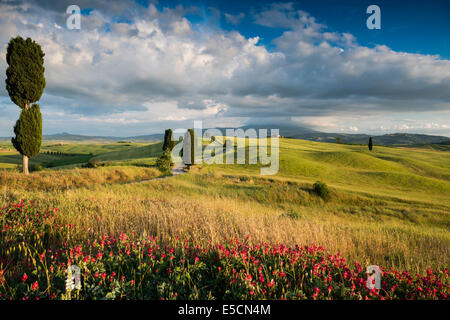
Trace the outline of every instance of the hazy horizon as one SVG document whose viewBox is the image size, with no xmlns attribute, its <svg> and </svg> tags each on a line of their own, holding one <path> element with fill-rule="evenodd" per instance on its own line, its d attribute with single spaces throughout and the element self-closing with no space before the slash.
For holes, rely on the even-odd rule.
<svg viewBox="0 0 450 320">
<path fill-rule="evenodd" d="M 43 136 L 64 135 L 86 136 L 107 137 L 124 138 L 144 136 L 159 135 L 164 136 L 164 131 L 160 132 L 154 132 L 146 134 L 141 134 L 119 135 L 109 135 L 95 134 L 91 134 L 72 132 L 65 132 L 43 133 Z M 355 133 L 353 132 L 335 132 L 317 131 L 315 132 L 334 134 L 340 134 L 363 135 L 370 135 L 375 137 L 378 136 L 387 135 L 404 134 L 419 135 L 440 136 L 445 137 L 450 139 L 450 135 L 440 134 L 432 134 L 409 132 L 397 132 L 387 133 L 373 134 L 362 132 Z M 10 135 L 8 136 L 0 136 L 0 138 L 11 138 L 15 135 Z M 277 129 L 274 127 L 267 127 L 268 130 L 273 129 Z M 221 129 L 221 126 L 216 128 Z M 208 127 L 203 129 L 209 129 Z M 227 127 L 222 127 L 223 129 Z"/>
</svg>

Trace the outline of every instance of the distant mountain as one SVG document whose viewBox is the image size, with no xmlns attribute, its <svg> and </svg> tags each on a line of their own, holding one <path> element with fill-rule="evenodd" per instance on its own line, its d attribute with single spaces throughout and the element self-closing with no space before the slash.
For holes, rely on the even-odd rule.
<svg viewBox="0 0 450 320">
<path fill-rule="evenodd" d="M 272 134 L 271 129 L 279 129 L 279 134 L 286 137 L 288 136 L 292 136 L 300 134 L 312 134 L 317 132 L 310 129 L 289 124 L 288 125 L 270 124 L 255 124 L 253 125 L 247 125 L 236 128 L 232 127 L 213 128 L 215 129 L 219 129 L 225 136 L 227 128 L 233 130 L 239 129 L 243 129 L 245 131 L 249 129 L 255 129 L 257 134 L 259 134 L 259 129 L 267 129 L 267 136 Z M 209 129 L 208 128 L 204 128 L 203 132 Z"/>
<path fill-rule="evenodd" d="M 377 145 L 396 146 L 406 146 L 432 144 L 439 144 L 445 141 L 450 141 L 450 137 L 419 134 L 399 133 L 380 135 L 357 134 L 341 133 L 326 133 L 299 126 L 292 123 L 288 123 L 284 125 L 268 124 L 251 126 L 251 125 L 240 127 L 245 130 L 250 128 L 259 129 L 265 128 L 269 129 L 274 128 L 279 128 L 279 134 L 284 137 L 322 142 L 329 142 L 334 143 L 339 136 L 341 138 L 343 143 L 358 144 L 367 144 L 370 136 L 371 138 L 372 135 L 373 143 Z M 221 128 L 223 133 L 225 133 L 225 128 Z M 270 134 L 270 130 L 268 130 L 268 134 Z"/>
<path fill-rule="evenodd" d="M 251 128 L 256 129 L 266 129 L 279 128 L 279 134 L 284 137 L 321 142 L 328 142 L 335 143 L 337 138 L 340 137 L 343 143 L 358 144 L 367 144 L 369 139 L 370 135 L 364 134 L 332 133 L 328 133 L 316 131 L 307 128 L 291 125 L 282 126 L 265 124 L 267 125 L 244 126 L 239 128 L 246 130 Z M 439 149 L 447 149 L 450 142 L 450 137 L 420 134 L 398 133 L 375 136 L 377 135 L 372 135 L 374 145 L 397 146 L 402 146 Z M 156 134 L 125 137 L 103 136 L 95 136 L 81 135 L 66 133 L 59 133 L 61 134 L 44 135 L 43 139 L 46 141 L 64 141 L 81 142 L 86 141 L 102 143 L 123 141 L 132 142 L 153 142 L 163 140 L 164 134 Z M 0 140 L 10 141 L 11 137 L 5 137 Z M 219 128 L 224 135 L 227 128 Z M 270 129 L 267 134 L 271 134 Z"/>
<path fill-rule="evenodd" d="M 437 136 L 421 134 L 397 133 L 392 134 L 377 135 L 372 135 L 373 143 L 377 145 L 396 146 L 408 146 L 426 144 L 439 144 L 445 141 L 449 141 L 450 138 L 443 136 Z M 367 144 L 370 136 L 371 135 L 363 134 L 332 133 L 315 132 L 309 133 L 301 133 L 290 136 L 292 138 L 323 142 L 336 142 L 337 137 L 341 138 L 343 143 L 358 144 Z"/>
</svg>

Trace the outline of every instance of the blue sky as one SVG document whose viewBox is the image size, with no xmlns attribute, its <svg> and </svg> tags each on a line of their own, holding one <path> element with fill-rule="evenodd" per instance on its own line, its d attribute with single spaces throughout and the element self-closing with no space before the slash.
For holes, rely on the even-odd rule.
<svg viewBox="0 0 450 320">
<path fill-rule="evenodd" d="M 309 12 L 319 22 L 327 25 L 329 30 L 339 32 L 347 32 L 353 34 L 361 45 L 370 46 L 377 44 L 384 44 L 397 51 L 426 54 L 438 54 L 447 59 L 450 59 L 450 2 L 446 0 L 435 0 L 425 1 L 413 0 L 409 1 L 395 0 L 382 1 L 364 0 L 321 0 L 319 1 L 274 1 L 280 3 L 287 3 L 292 2 L 296 8 Z M 281 35 L 287 29 L 279 28 L 269 28 L 254 23 L 252 13 L 275 2 L 270 0 L 248 1 L 236 0 L 222 1 L 218 0 L 202 1 L 196 0 L 192 1 L 163 1 L 155 6 L 160 8 L 167 7 L 175 7 L 180 4 L 197 6 L 202 8 L 202 15 L 188 15 L 187 18 L 193 23 L 202 23 L 212 15 L 207 8 L 215 8 L 222 12 L 237 15 L 241 13 L 246 14 L 238 25 L 233 25 L 223 18 L 218 21 L 218 27 L 227 30 L 237 29 L 241 33 L 248 37 L 261 36 L 261 43 L 270 46 L 273 39 Z M 373 4 L 378 5 L 382 12 L 382 30 L 370 30 L 366 28 L 366 8 Z M 148 6 L 149 1 L 136 1 L 144 6 Z"/>
<path fill-rule="evenodd" d="M 328 132 L 383 134 L 397 132 L 424 133 L 450 136 L 450 1 L 368 1 L 364 0 L 280 1 L 155 1 L 135 0 L 113 1 L 104 0 L 92 1 L 84 0 L 0 1 L 0 82 L 4 83 L 6 66 L 5 56 L 8 39 L 16 36 L 31 37 L 41 44 L 45 53 L 47 87 L 40 101 L 46 134 L 65 132 L 84 134 L 127 136 L 162 132 L 165 128 L 190 127 L 194 120 L 203 120 L 206 126 L 237 126 L 255 123 L 273 127 L 291 124 Z M 10 100 L 4 87 L 0 86 L 0 136 L 9 136 L 20 111 Z M 82 13 L 80 30 L 69 30 L 66 26 L 66 7 L 76 2 Z M 381 8 L 381 30 L 369 30 L 366 26 L 366 9 L 373 3 Z"/>
</svg>

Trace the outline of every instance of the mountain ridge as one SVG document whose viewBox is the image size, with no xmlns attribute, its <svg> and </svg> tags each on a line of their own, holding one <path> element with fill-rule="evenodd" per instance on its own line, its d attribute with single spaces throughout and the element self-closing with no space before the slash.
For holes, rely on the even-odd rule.
<svg viewBox="0 0 450 320">
<path fill-rule="evenodd" d="M 380 135 L 357 134 L 345 133 L 329 133 L 300 128 L 299 127 L 296 133 L 295 128 L 287 127 L 286 128 L 280 127 L 280 134 L 282 137 L 321 142 L 329 142 L 333 143 L 337 141 L 337 138 L 342 138 L 342 143 L 355 144 L 366 144 L 371 136 L 375 145 L 397 146 L 403 146 L 449 143 L 450 138 L 445 136 L 408 133 L 396 133 Z M 52 134 L 43 136 L 43 140 L 48 141 L 84 141 L 89 140 L 101 142 L 118 142 L 122 141 L 131 142 L 153 142 L 162 140 L 165 134 L 155 134 L 131 136 L 126 137 L 106 136 L 91 135 L 73 134 L 64 132 L 62 133 Z M 256 127 L 243 126 L 235 129 L 242 129 L 246 130 L 250 128 L 260 129 Z M 12 137 L 0 137 L 0 140 L 10 140 Z M 226 128 L 218 128 L 225 134 Z"/>
</svg>

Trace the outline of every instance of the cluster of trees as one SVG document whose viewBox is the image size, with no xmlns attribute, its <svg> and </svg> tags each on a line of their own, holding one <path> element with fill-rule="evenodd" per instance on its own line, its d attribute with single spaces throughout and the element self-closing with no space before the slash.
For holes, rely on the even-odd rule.
<svg viewBox="0 0 450 320">
<path fill-rule="evenodd" d="M 75 156 L 75 154 L 68 153 L 64 153 L 59 151 L 43 151 L 40 153 L 50 155 L 54 155 L 71 156 Z"/>
<path fill-rule="evenodd" d="M 156 163 L 157 167 L 163 172 L 169 172 L 171 167 L 175 164 L 172 161 L 171 153 L 175 145 L 175 141 L 173 139 L 173 133 L 172 129 L 166 129 L 165 133 L 163 145 L 163 153 Z M 195 136 L 194 129 L 189 129 L 187 130 L 190 135 L 190 164 L 187 164 L 188 167 L 194 163 L 195 159 Z M 181 151 L 181 156 L 183 156 L 183 148 Z"/>
<path fill-rule="evenodd" d="M 10 40 L 7 48 L 6 59 L 8 66 L 6 73 L 6 89 L 12 101 L 21 108 L 21 112 L 14 128 L 15 137 L 12 138 L 12 143 L 16 150 L 22 155 L 23 173 L 29 175 L 28 163 L 28 159 L 34 157 L 39 153 L 42 142 L 42 117 L 39 105 L 34 103 L 39 100 L 43 93 L 46 83 L 44 75 L 44 54 L 40 45 L 30 38 L 24 39 L 19 36 Z"/>
</svg>

